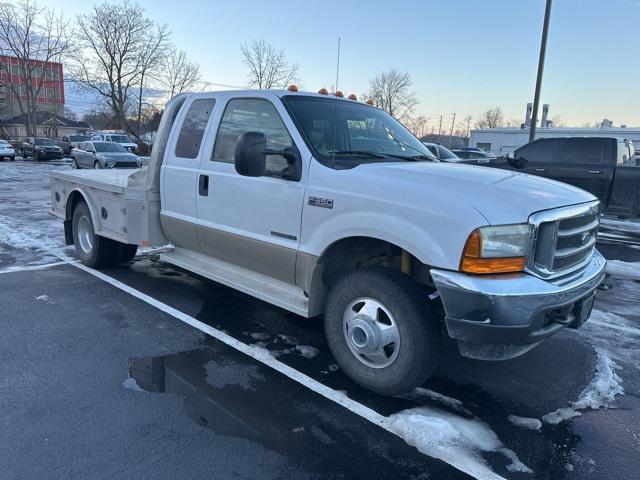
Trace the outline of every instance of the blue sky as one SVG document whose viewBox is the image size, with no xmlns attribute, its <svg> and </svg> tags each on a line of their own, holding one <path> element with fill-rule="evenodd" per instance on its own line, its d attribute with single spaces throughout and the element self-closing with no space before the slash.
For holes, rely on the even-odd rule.
<svg viewBox="0 0 640 480">
<path fill-rule="evenodd" d="M 416 111 L 429 117 L 456 112 L 459 118 L 476 114 L 491 106 L 501 106 L 507 118 L 523 119 L 526 101 L 532 101 L 545 0 L 469 0 L 319 1 L 248 1 L 142 0 L 142 4 L 153 19 L 170 27 L 176 45 L 200 63 L 204 79 L 221 84 L 242 85 L 246 84 L 246 71 L 240 52 L 240 45 L 253 38 L 263 38 L 285 50 L 289 59 L 300 64 L 299 74 L 307 90 L 333 85 L 335 78 L 337 36 L 342 38 L 340 88 L 347 93 L 362 93 L 375 73 L 393 68 L 410 73 L 420 103 Z M 563 123 L 577 125 L 609 118 L 617 124 L 640 125 L 640 0 L 554 0 L 541 102 L 551 104 L 550 117 L 560 116 Z M 85 0 L 49 0 L 42 2 L 68 14 L 83 13 L 93 2 Z"/>
</svg>

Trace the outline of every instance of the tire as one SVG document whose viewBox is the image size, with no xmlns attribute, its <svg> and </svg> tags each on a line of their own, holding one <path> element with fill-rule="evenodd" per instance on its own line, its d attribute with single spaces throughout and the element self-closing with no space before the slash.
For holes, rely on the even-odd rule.
<svg viewBox="0 0 640 480">
<path fill-rule="evenodd" d="M 385 267 L 365 267 L 348 273 L 338 280 L 330 290 L 326 301 L 324 320 L 326 338 L 331 351 L 340 367 L 353 381 L 374 392 L 386 395 L 397 395 L 406 393 L 423 384 L 436 369 L 441 345 L 441 332 L 438 320 L 424 290 L 407 276 L 396 270 Z M 381 332 L 376 325 L 386 329 L 387 338 L 397 338 L 397 343 L 391 343 L 381 352 L 377 351 L 378 358 L 358 350 L 358 343 L 366 348 L 377 345 L 375 341 L 363 341 L 363 338 L 374 339 Z M 375 316 L 383 322 L 372 321 L 373 316 L 368 316 L 363 313 L 367 309 L 378 312 Z M 374 334 L 363 337 L 362 333 L 373 330 Z M 396 337 L 387 336 L 393 331 L 398 332 Z M 366 330 L 373 324 L 373 329 Z"/>
<path fill-rule="evenodd" d="M 118 241 L 118 258 L 117 263 L 125 263 L 131 261 L 135 256 L 137 252 L 138 246 L 136 245 L 122 243 Z"/>
<path fill-rule="evenodd" d="M 95 161 L 94 164 L 93 168 L 96 169 L 102 169 L 102 167 L 99 161 Z"/>
<path fill-rule="evenodd" d="M 72 232 L 75 249 L 78 256 L 84 265 L 92 268 L 110 266 L 118 262 L 119 254 L 119 247 L 120 243 L 95 234 L 90 211 L 86 203 L 82 201 L 75 206 L 72 222 Z"/>
<path fill-rule="evenodd" d="M 15 161 L 15 156 L 12 156 L 8 159 L 11 161 Z"/>
<path fill-rule="evenodd" d="M 22 150 L 21 154 L 24 160 L 25 158 L 25 161 L 28 157 L 27 152 L 24 150 Z"/>
</svg>

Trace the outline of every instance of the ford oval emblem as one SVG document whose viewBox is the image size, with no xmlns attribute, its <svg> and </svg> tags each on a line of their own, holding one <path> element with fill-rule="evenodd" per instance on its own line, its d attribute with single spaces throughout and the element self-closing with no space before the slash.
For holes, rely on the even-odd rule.
<svg viewBox="0 0 640 480">
<path fill-rule="evenodd" d="M 591 232 L 586 232 L 582 234 L 581 239 L 581 243 L 583 246 L 587 244 L 588 244 L 592 237 L 592 236 Z"/>
</svg>

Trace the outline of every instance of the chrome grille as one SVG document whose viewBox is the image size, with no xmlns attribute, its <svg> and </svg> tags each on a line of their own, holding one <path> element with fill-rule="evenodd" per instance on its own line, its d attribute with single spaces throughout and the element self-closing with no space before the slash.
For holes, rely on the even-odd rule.
<svg viewBox="0 0 640 480">
<path fill-rule="evenodd" d="M 591 202 L 590 203 L 573 207 L 568 207 L 539 213 L 532 216 L 531 221 L 534 225 L 536 232 L 532 249 L 533 254 L 528 267 L 535 273 L 546 278 L 555 277 L 568 274 L 585 266 L 592 256 L 599 226 L 599 202 Z"/>
</svg>

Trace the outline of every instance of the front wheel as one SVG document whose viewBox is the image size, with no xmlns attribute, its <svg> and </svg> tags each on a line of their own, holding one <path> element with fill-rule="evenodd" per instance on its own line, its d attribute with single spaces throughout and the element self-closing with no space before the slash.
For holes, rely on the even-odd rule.
<svg viewBox="0 0 640 480">
<path fill-rule="evenodd" d="M 440 330 L 436 315 L 429 303 L 426 292 L 407 276 L 396 270 L 384 267 L 367 267 L 350 272 L 337 281 L 329 293 L 325 310 L 325 332 L 329 346 L 338 364 L 351 379 L 369 390 L 386 395 L 395 395 L 407 393 L 423 383 L 434 371 L 437 365 L 441 341 Z"/>
</svg>

